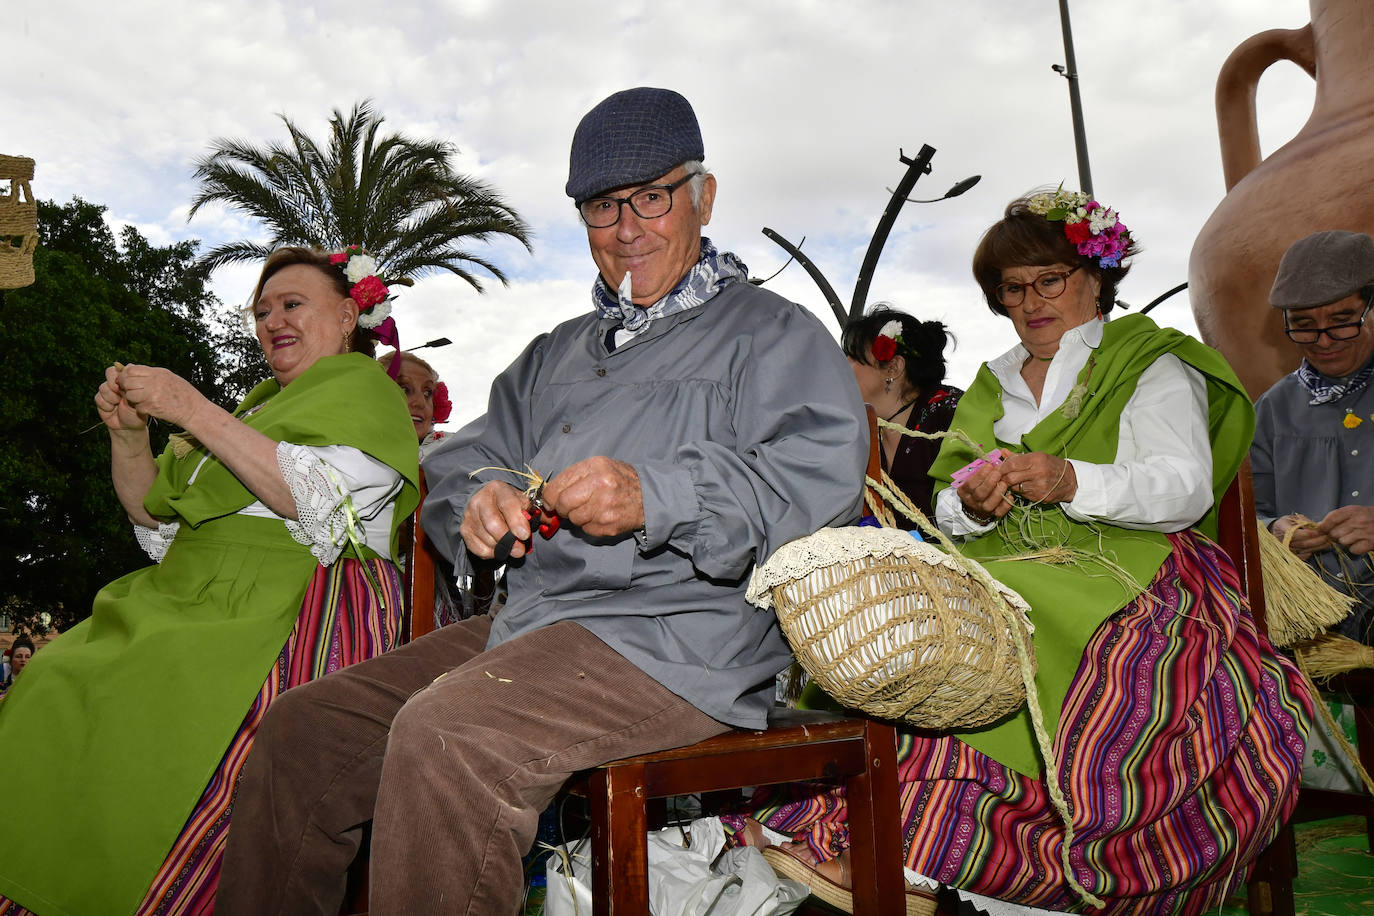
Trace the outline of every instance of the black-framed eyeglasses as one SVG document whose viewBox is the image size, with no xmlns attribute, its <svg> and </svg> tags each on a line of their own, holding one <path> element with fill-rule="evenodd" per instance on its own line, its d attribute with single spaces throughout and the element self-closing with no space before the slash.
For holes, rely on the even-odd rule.
<svg viewBox="0 0 1374 916">
<path fill-rule="evenodd" d="M 1007 308 L 1022 305 L 1027 288 L 1032 288 L 1044 299 L 1056 299 L 1064 293 L 1067 285 L 1067 278 L 1080 268 L 1080 264 L 1067 270 L 1058 270 L 1048 271 L 1039 275 L 1030 283 L 1005 282 L 998 285 L 995 290 L 998 302 Z"/>
<path fill-rule="evenodd" d="M 674 192 L 700 173 L 691 172 L 674 183 L 642 187 L 625 197 L 602 196 L 591 198 L 578 205 L 580 215 L 585 224 L 592 228 L 606 228 L 614 225 L 619 221 L 622 207 L 628 204 L 636 215 L 643 219 L 652 219 L 664 216 L 672 210 Z"/>
<path fill-rule="evenodd" d="M 1294 343 L 1309 344 L 1317 343 L 1324 332 L 1332 341 L 1342 341 L 1352 339 L 1359 335 L 1363 324 L 1372 304 L 1367 302 L 1365 307 L 1357 321 L 1341 323 L 1325 327 L 1311 327 L 1293 328 L 1288 325 L 1288 313 L 1284 314 L 1285 333 Z"/>
</svg>

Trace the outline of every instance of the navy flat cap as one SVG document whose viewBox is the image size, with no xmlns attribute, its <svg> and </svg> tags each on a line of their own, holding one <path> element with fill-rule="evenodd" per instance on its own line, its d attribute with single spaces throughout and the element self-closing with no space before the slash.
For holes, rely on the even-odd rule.
<svg viewBox="0 0 1374 916">
<path fill-rule="evenodd" d="M 1269 298 L 1272 306 L 1282 309 L 1302 309 L 1325 305 L 1345 298 L 1374 283 L 1374 240 L 1367 234 L 1340 230 L 1328 230 L 1311 234 L 1291 245 L 1282 257 Z"/>
<path fill-rule="evenodd" d="M 613 188 L 653 181 L 685 161 L 704 159 L 704 146 L 696 117 L 690 103 L 678 92 L 659 88 L 639 87 L 615 93 L 601 102 L 585 115 L 577 127 L 571 146 L 569 175 L 565 191 L 577 204 Z"/>
</svg>

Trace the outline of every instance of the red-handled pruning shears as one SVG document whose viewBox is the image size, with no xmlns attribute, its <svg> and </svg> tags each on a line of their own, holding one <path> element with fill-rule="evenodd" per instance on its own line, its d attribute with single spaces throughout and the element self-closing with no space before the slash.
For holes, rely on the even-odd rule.
<svg viewBox="0 0 1374 916">
<path fill-rule="evenodd" d="M 561 520 L 558 514 L 549 507 L 542 497 L 543 482 L 530 494 L 529 500 L 530 506 L 525 511 L 526 517 L 533 523 L 537 522 L 537 529 L 540 535 L 545 539 L 552 537 L 559 529 L 561 525 Z"/>
</svg>

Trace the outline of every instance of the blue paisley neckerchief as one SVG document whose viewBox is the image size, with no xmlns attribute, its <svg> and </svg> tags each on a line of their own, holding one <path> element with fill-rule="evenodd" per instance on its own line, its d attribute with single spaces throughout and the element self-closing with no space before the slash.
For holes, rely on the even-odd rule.
<svg viewBox="0 0 1374 916">
<path fill-rule="evenodd" d="M 700 259 L 670 293 L 646 309 L 635 305 L 628 299 L 628 291 L 624 298 L 599 275 L 592 290 L 593 305 L 601 316 L 620 320 L 625 330 L 631 338 L 647 330 L 652 320 L 697 307 L 711 298 L 728 284 L 747 280 L 747 266 L 730 252 L 719 252 L 707 237 L 702 237 Z"/>
<path fill-rule="evenodd" d="M 1296 372 L 1298 379 L 1312 396 L 1309 404 L 1314 406 L 1329 403 L 1361 390 L 1374 378 L 1374 360 L 1372 360 L 1343 384 L 1337 384 L 1319 372 L 1304 359 Z"/>
</svg>

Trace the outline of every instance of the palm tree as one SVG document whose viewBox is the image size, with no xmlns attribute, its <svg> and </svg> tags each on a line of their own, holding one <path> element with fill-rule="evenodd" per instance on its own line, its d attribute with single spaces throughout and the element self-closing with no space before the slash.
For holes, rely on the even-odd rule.
<svg viewBox="0 0 1374 916">
<path fill-rule="evenodd" d="M 220 202 L 260 220 L 272 233 L 267 245 L 245 241 L 226 243 L 205 252 L 201 260 L 211 268 L 228 263 L 263 260 L 277 246 L 304 243 L 333 251 L 360 242 L 375 256 L 382 276 L 392 281 L 410 279 L 443 269 L 454 273 L 482 292 L 482 283 L 474 271 L 480 268 L 504 284 L 508 279 L 496 264 L 463 246 L 473 241 L 490 242 L 501 236 L 513 237 L 530 250 L 531 229 L 516 211 L 489 185 L 456 172 L 449 162 L 457 150 L 448 142 L 378 134 L 384 119 L 364 100 L 346 116 L 334 109 L 326 149 L 281 115 L 291 141 L 262 148 L 240 140 L 216 139 L 212 153 L 198 161 L 195 175 L 202 187 L 192 203 L 188 219 L 207 203 Z"/>
</svg>

